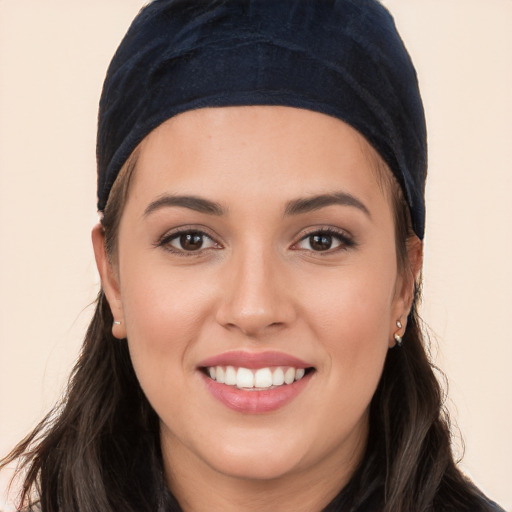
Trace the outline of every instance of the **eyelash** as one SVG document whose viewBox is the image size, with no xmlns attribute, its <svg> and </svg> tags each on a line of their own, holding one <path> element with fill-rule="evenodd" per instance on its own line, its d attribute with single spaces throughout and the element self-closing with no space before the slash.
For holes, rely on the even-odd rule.
<svg viewBox="0 0 512 512">
<path fill-rule="evenodd" d="M 302 236 L 299 241 L 292 245 L 292 249 L 297 246 L 296 250 L 300 250 L 309 251 L 318 254 L 331 254 L 340 251 L 345 251 L 356 246 L 355 240 L 347 232 L 330 227 L 318 228 L 311 231 Z M 297 247 L 301 242 L 307 241 L 309 239 L 311 244 L 311 238 L 315 236 L 322 236 L 337 240 L 340 244 L 333 248 L 329 247 L 328 249 L 315 251 L 314 249 L 302 249 Z"/>
<path fill-rule="evenodd" d="M 219 243 L 215 241 L 213 237 L 203 230 L 190 227 L 183 227 L 164 235 L 154 246 L 161 247 L 170 252 L 179 256 L 192 257 L 201 255 L 205 250 L 212 249 L 221 249 L 222 247 Z M 202 238 L 201 246 L 196 250 L 188 250 L 181 248 L 173 247 L 170 243 L 185 235 L 196 235 Z M 211 247 L 203 248 L 205 238 L 211 241 L 213 246 Z"/>
<path fill-rule="evenodd" d="M 190 227 L 183 227 L 163 236 L 155 245 L 157 247 L 162 247 L 166 250 L 179 256 L 188 257 L 196 257 L 202 254 L 205 250 L 212 249 L 222 249 L 222 246 L 211 236 L 203 230 Z M 356 246 L 356 243 L 352 237 L 344 231 L 329 227 L 315 229 L 305 234 L 296 242 L 291 247 L 290 249 L 306 251 L 318 254 L 331 254 L 340 251 L 344 251 Z M 316 236 L 319 237 L 325 237 L 338 240 L 339 245 L 333 248 L 330 247 L 325 250 L 317 250 L 297 247 L 303 242 L 309 240 L 311 245 L 311 239 Z M 171 245 L 172 242 L 185 235 L 195 235 L 201 237 L 202 241 L 200 247 L 196 250 L 187 250 L 183 248 L 178 248 Z M 204 239 L 208 239 L 212 242 L 212 246 L 204 248 Z"/>
</svg>

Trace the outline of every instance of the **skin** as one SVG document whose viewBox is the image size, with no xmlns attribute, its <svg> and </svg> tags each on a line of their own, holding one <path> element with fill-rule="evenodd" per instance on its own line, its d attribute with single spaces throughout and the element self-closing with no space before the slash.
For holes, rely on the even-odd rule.
<svg viewBox="0 0 512 512">
<path fill-rule="evenodd" d="M 368 433 L 368 406 L 379 381 L 387 351 L 394 345 L 393 333 L 403 334 L 412 298 L 414 278 L 421 264 L 421 243 L 417 240 L 408 247 L 413 270 L 410 274 L 397 270 L 393 215 L 389 195 L 377 178 L 375 153 L 359 133 L 341 121 L 316 112 L 286 107 L 257 106 L 202 109 L 183 113 L 159 126 L 140 145 L 136 168 L 119 228 L 118 251 L 113 265 L 106 255 L 101 227 L 93 229 L 93 243 L 103 286 L 115 319 L 122 323 L 113 327 L 115 337 L 127 337 L 132 361 L 142 388 L 161 420 L 162 451 L 169 486 L 186 511 L 221 510 L 276 510 L 304 511 L 321 510 L 347 482 L 361 458 Z M 245 414 L 228 408 L 210 395 L 197 365 L 201 360 L 233 350 L 257 353 L 273 349 L 305 360 L 315 369 L 303 391 L 283 407 L 265 414 Z M 335 192 L 348 194 L 362 205 L 331 204 L 300 213 L 285 213 L 291 201 Z M 215 202 L 224 212 L 220 216 L 181 205 L 153 206 L 165 195 L 197 196 Z M 199 250 L 184 251 L 173 230 L 180 227 L 207 233 Z M 310 235 L 328 228 L 335 231 L 329 250 L 315 250 Z M 153 202 L 152 212 L 144 213 Z M 395 325 L 399 318 L 404 328 Z"/>
</svg>

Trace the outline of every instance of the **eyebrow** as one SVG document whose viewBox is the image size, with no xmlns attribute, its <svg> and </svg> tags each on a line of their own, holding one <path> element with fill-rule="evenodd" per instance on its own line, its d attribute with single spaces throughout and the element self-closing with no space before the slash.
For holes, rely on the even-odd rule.
<svg viewBox="0 0 512 512">
<path fill-rule="evenodd" d="M 351 194 L 343 192 L 336 192 L 338 193 L 316 195 L 308 198 L 301 198 L 288 202 L 285 211 L 285 216 L 301 214 L 311 212 L 332 205 L 338 205 L 354 207 L 360 210 L 371 218 L 370 212 L 364 203 Z"/>
<path fill-rule="evenodd" d="M 199 212 L 219 216 L 223 215 L 225 211 L 220 204 L 197 196 L 181 195 L 163 195 L 148 205 L 143 213 L 145 217 L 155 211 L 165 207 L 178 207 L 187 208 Z"/>
<path fill-rule="evenodd" d="M 371 217 L 369 210 L 361 201 L 351 194 L 343 192 L 317 195 L 312 197 L 296 199 L 288 202 L 286 206 L 284 216 L 296 215 L 311 212 L 332 205 L 338 205 L 355 207 L 360 210 L 368 216 Z M 200 197 L 187 195 L 183 196 L 179 195 L 163 195 L 148 205 L 144 212 L 144 216 L 148 216 L 153 212 L 166 207 L 178 207 L 187 208 L 202 213 L 218 216 L 224 215 L 226 211 L 219 203 L 206 199 Z"/>
</svg>

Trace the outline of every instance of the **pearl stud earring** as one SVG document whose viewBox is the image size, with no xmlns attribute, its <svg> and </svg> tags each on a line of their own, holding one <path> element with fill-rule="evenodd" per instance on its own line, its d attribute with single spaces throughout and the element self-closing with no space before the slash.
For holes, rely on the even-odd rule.
<svg viewBox="0 0 512 512">
<path fill-rule="evenodd" d="M 394 338 L 398 347 L 401 347 L 403 343 L 403 338 L 397 333 L 394 334 Z M 396 324 L 399 329 L 403 328 L 402 327 L 402 322 L 401 324 L 400 320 L 397 320 Z"/>
</svg>

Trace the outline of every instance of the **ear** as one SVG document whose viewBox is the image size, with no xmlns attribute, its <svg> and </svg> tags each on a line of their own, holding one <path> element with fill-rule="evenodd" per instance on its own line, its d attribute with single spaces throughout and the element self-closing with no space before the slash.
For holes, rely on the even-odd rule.
<svg viewBox="0 0 512 512">
<path fill-rule="evenodd" d="M 395 346 L 394 334 L 401 336 L 405 333 L 407 325 L 407 319 L 413 304 L 415 289 L 415 285 L 421 272 L 423 261 L 423 245 L 421 240 L 415 235 L 408 238 L 407 247 L 408 258 L 405 263 L 405 267 L 402 271 L 402 274 L 398 276 L 393 309 L 394 318 L 392 318 L 391 333 L 389 347 Z M 401 323 L 401 327 L 398 327 L 397 321 Z"/>
<path fill-rule="evenodd" d="M 104 231 L 103 226 L 99 223 L 92 229 L 92 240 L 97 268 L 101 278 L 102 287 L 110 307 L 114 321 L 112 328 L 113 336 L 119 339 L 126 339 L 126 330 L 118 276 L 107 254 L 106 249 Z"/>
</svg>

